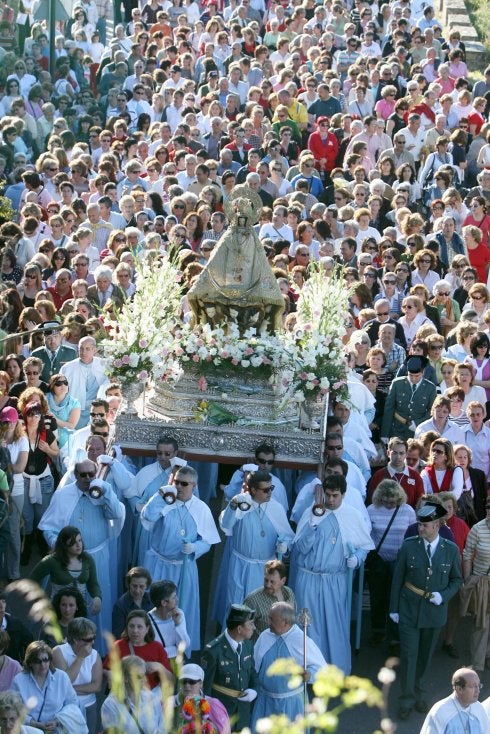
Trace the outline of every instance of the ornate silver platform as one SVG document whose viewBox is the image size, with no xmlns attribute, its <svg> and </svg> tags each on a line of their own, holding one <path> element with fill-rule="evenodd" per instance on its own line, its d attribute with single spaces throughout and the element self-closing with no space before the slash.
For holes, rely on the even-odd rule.
<svg viewBox="0 0 490 734">
<path fill-rule="evenodd" d="M 216 391 L 220 404 L 226 401 L 227 406 L 234 414 L 251 415 L 259 422 L 254 425 L 214 425 L 210 423 L 196 421 L 194 414 L 197 401 L 204 399 L 204 394 L 184 379 L 179 389 L 162 386 L 149 394 L 147 401 L 142 398 L 136 401 L 137 414 L 132 415 L 122 412 L 116 420 L 116 442 L 130 454 L 152 454 L 160 437 L 165 434 L 174 436 L 182 449 L 180 453 L 190 459 L 239 463 L 250 459 L 255 446 L 263 441 L 271 444 L 275 449 L 277 462 L 283 466 L 314 467 L 321 461 L 325 412 L 328 401 L 317 407 L 317 419 L 323 430 L 300 429 L 297 404 L 284 405 L 283 415 L 274 423 L 265 422 L 272 416 L 276 399 L 272 388 L 250 394 L 231 391 L 227 398 L 222 399 L 222 384 Z M 205 398 L 216 395 L 213 387 Z"/>
</svg>

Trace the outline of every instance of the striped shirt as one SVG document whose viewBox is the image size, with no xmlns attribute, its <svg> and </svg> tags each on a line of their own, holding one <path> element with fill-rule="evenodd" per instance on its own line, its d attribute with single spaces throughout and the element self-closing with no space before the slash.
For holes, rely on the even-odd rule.
<svg viewBox="0 0 490 734">
<path fill-rule="evenodd" d="M 415 510 L 409 505 L 405 503 L 400 506 L 388 533 L 385 538 L 378 554 L 386 561 L 395 561 L 399 550 L 403 542 L 406 531 L 410 524 L 414 523 L 416 520 Z M 381 539 L 394 513 L 394 509 L 373 505 L 368 506 L 367 510 L 372 524 L 371 536 L 376 548 Z"/>
<path fill-rule="evenodd" d="M 473 564 L 472 573 L 475 575 L 487 575 L 490 571 L 490 529 L 487 525 L 486 520 L 482 520 L 473 526 L 468 535 L 463 553 L 463 561 L 471 561 L 473 558 Z"/>
<path fill-rule="evenodd" d="M 266 592 L 263 587 L 250 593 L 243 602 L 243 604 L 255 610 L 256 614 L 254 620 L 256 629 L 252 638 L 253 643 L 257 640 L 259 636 L 264 630 L 269 628 L 269 612 L 272 605 L 280 600 Z M 296 601 L 294 593 L 289 587 L 283 585 L 282 590 L 283 600 L 293 606 L 296 612 Z"/>
</svg>

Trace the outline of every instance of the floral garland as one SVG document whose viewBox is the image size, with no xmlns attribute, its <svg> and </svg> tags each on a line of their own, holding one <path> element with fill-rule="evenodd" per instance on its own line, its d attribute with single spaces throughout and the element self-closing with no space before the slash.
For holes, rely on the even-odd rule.
<svg viewBox="0 0 490 734">
<path fill-rule="evenodd" d="M 242 338 L 237 325 L 229 324 L 226 331 L 220 327 L 216 328 L 206 325 L 192 329 L 188 324 L 178 328 L 169 340 L 162 351 L 162 362 L 159 368 L 162 379 L 169 381 L 178 380 L 182 365 L 194 365 L 200 377 L 198 384 L 203 392 L 207 387 L 206 376 L 215 373 L 243 375 L 244 370 L 253 370 L 255 375 L 265 377 L 272 382 L 275 375 L 288 370 L 292 373 L 296 356 L 294 339 L 284 334 L 274 336 L 258 334 L 254 328 L 247 329 Z"/>
<path fill-rule="evenodd" d="M 203 734 L 216 734 L 217 731 L 214 725 L 208 720 L 211 712 L 211 708 L 208 700 L 204 697 L 195 696 L 197 697 L 189 697 L 184 700 L 182 707 L 182 715 L 186 722 L 179 727 L 178 734 L 192 734 L 196 733 Z"/>
</svg>

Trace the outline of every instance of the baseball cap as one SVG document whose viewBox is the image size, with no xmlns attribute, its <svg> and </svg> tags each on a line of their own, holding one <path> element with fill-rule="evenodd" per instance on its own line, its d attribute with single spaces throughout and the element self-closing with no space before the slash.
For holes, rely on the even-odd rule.
<svg viewBox="0 0 490 734">
<path fill-rule="evenodd" d="M 17 423 L 19 417 L 17 412 L 15 408 L 11 407 L 4 407 L 0 412 L 0 423 Z"/>
<path fill-rule="evenodd" d="M 204 671 L 199 665 L 195 664 L 185 664 L 182 668 L 179 675 L 179 680 L 186 679 L 197 681 L 204 681 Z"/>
</svg>

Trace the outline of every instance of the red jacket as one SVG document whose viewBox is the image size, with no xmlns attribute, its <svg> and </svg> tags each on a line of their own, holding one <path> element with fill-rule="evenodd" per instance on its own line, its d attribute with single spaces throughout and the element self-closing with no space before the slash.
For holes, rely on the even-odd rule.
<svg viewBox="0 0 490 734">
<path fill-rule="evenodd" d="M 408 467 L 409 476 L 403 474 L 399 483 L 407 495 L 407 503 L 415 509 L 418 500 L 424 491 L 423 481 L 419 474 L 412 468 Z M 368 484 L 368 491 L 366 504 L 371 504 L 373 494 L 379 483 L 384 479 L 389 479 L 393 478 L 397 480 L 398 476 L 396 478 L 391 476 L 386 467 L 377 470 L 371 478 Z"/>
<path fill-rule="evenodd" d="M 315 166 L 317 170 L 330 172 L 335 166 L 339 146 L 337 137 L 333 133 L 329 131 L 326 139 L 323 142 L 319 132 L 313 132 L 309 137 L 308 146 L 315 159 Z M 322 163 L 323 159 L 327 162 Z"/>
</svg>

